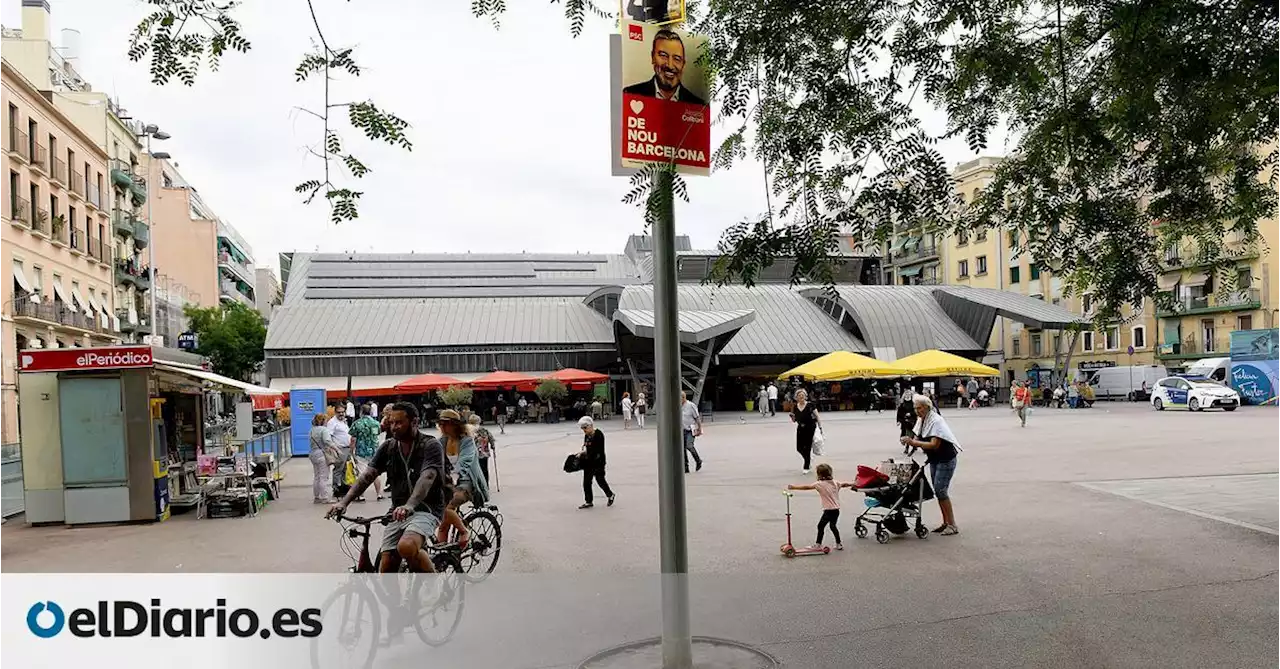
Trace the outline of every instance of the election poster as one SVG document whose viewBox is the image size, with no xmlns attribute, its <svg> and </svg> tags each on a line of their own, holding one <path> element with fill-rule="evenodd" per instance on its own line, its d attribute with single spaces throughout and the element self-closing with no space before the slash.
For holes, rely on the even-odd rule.
<svg viewBox="0 0 1280 669">
<path fill-rule="evenodd" d="M 685 0 L 621 0 L 620 15 L 624 20 L 661 24 L 675 24 L 684 22 L 686 18 Z"/>
<path fill-rule="evenodd" d="M 706 74 L 698 62 L 707 46 L 706 38 L 655 24 L 623 21 L 621 36 L 621 160 L 625 167 L 641 167 L 647 163 L 674 163 L 679 172 L 707 175 L 710 171 L 711 149 L 709 90 Z"/>
</svg>

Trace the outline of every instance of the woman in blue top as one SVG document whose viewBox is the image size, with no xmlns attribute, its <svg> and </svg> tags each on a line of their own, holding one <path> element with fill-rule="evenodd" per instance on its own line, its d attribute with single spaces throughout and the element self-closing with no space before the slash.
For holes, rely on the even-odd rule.
<svg viewBox="0 0 1280 669">
<path fill-rule="evenodd" d="M 453 497 L 445 511 L 445 517 L 437 532 L 437 542 L 447 541 L 450 527 L 458 530 L 458 545 L 465 549 L 470 536 L 458 513 L 459 505 L 468 501 L 478 508 L 489 500 L 488 489 L 479 465 L 478 450 L 470 429 L 457 411 L 447 409 L 440 412 L 437 419 L 440 426 L 442 446 L 447 454 L 456 448 L 458 459 L 454 472 L 457 476 Z"/>
</svg>

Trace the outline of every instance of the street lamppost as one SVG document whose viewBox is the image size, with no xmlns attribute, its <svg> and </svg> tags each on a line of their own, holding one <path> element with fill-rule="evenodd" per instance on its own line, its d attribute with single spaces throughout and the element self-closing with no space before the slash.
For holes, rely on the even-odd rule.
<svg viewBox="0 0 1280 669">
<path fill-rule="evenodd" d="M 170 154 L 163 152 L 152 152 L 151 143 L 152 138 L 163 141 L 172 136 L 152 124 L 147 124 L 143 127 L 142 134 L 146 139 L 146 148 L 148 156 L 146 182 L 147 180 L 147 223 L 150 227 L 153 235 L 152 239 L 148 244 L 148 267 L 149 279 L 152 284 L 149 291 L 149 322 L 152 329 L 153 342 L 157 326 L 157 289 L 155 285 L 155 273 L 154 260 L 155 241 L 154 234 L 155 228 L 152 213 L 152 206 L 153 194 L 151 190 L 152 181 L 151 174 L 151 166 L 155 160 L 163 160 L 171 158 Z"/>
</svg>

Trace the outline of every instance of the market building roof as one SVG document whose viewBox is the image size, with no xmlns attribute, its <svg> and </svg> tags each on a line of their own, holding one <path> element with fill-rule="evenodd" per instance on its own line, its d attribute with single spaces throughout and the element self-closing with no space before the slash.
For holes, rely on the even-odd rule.
<svg viewBox="0 0 1280 669">
<path fill-rule="evenodd" d="M 726 311 L 680 311 L 678 315 L 678 330 L 680 340 L 685 343 L 698 343 L 739 330 L 756 319 L 754 310 L 745 309 Z M 619 309 L 614 313 L 614 320 L 636 336 L 654 339 L 656 318 L 654 310 L 643 310 Z"/>
<path fill-rule="evenodd" d="M 975 312 L 970 318 L 984 318 L 988 313 L 1018 321 L 1029 327 L 1043 329 L 1065 329 L 1075 324 L 1086 324 L 1088 320 L 1060 306 L 1014 292 L 987 288 L 973 288 L 958 286 L 942 286 L 936 288 L 935 296 L 955 321 L 968 320 L 961 314 L 967 310 Z"/>
<path fill-rule="evenodd" d="M 935 349 L 958 352 L 981 353 L 986 348 L 952 320 L 934 297 L 935 286 L 837 286 L 832 289 L 814 287 L 803 290 L 802 294 L 822 304 L 832 302 L 844 311 L 838 316 L 843 323 L 847 320 L 864 341 L 875 359 L 889 361 L 924 350 Z"/>
</svg>

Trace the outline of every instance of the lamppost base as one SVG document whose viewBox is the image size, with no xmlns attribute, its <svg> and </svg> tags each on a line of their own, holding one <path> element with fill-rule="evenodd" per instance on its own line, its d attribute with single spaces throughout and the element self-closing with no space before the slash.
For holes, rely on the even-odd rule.
<svg viewBox="0 0 1280 669">
<path fill-rule="evenodd" d="M 693 669 L 778 669 L 782 664 L 769 654 L 736 641 L 707 637 L 694 636 L 692 640 L 693 660 Z M 597 653 L 580 663 L 579 669 L 663 669 L 662 642 L 660 637 L 620 645 Z"/>
</svg>

